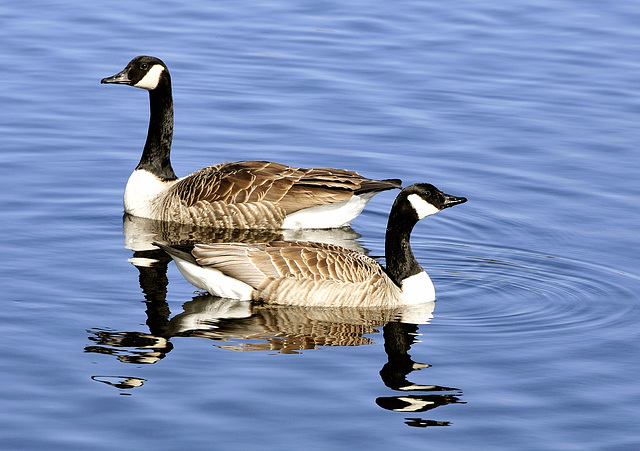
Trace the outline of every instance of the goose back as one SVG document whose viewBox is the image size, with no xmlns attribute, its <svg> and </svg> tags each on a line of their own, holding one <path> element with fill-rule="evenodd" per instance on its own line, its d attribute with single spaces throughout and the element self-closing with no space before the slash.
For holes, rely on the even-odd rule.
<svg viewBox="0 0 640 451">
<path fill-rule="evenodd" d="M 282 164 L 264 161 L 241 161 L 210 166 L 178 180 L 152 200 L 151 214 L 154 219 L 212 227 L 231 228 L 277 229 L 282 228 L 286 217 L 301 210 L 326 205 L 338 205 L 356 196 L 372 195 L 381 190 L 400 187 L 398 180 L 376 181 L 369 180 L 352 171 L 324 168 L 296 168 Z"/>
<path fill-rule="evenodd" d="M 192 253 L 199 265 L 217 270 L 230 277 L 241 281 L 254 288 L 254 300 L 270 303 L 310 306 L 325 306 L 338 305 L 348 307 L 360 307 L 401 305 L 401 290 L 388 277 L 381 266 L 373 259 L 358 252 L 324 243 L 274 241 L 268 244 L 197 244 Z"/>
</svg>

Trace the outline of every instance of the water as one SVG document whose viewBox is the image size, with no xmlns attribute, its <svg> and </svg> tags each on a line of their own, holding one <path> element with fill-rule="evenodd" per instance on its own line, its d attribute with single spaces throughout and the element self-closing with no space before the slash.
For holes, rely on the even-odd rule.
<svg viewBox="0 0 640 451">
<path fill-rule="evenodd" d="M 155 2 L 154 7 L 128 2 L 78 5 L 35 1 L 1 5 L 0 121 L 3 143 L 0 155 L 2 323 L 0 442 L 5 449 L 391 449 L 636 449 L 640 441 L 638 246 L 640 157 L 638 59 L 640 6 L 634 3 L 568 2 L 503 2 L 498 4 L 423 2 L 367 2 L 295 4 L 288 2 Z M 137 247 L 155 236 L 193 236 L 193 231 L 158 230 L 122 217 L 121 197 L 126 179 L 137 162 L 146 133 L 148 109 L 146 93 L 128 87 L 99 85 L 100 78 L 116 73 L 138 53 L 163 57 L 172 72 L 176 113 L 173 165 L 179 175 L 216 162 L 240 159 L 270 159 L 295 165 L 346 167 L 373 178 L 401 177 L 406 184 L 427 181 L 470 202 L 419 223 L 413 236 L 414 251 L 437 285 L 438 302 L 418 312 L 402 312 L 404 322 L 389 322 L 399 312 L 324 311 L 225 304 L 196 292 L 167 261 L 146 268 Z M 322 236 L 382 255 L 385 221 L 394 193 L 377 195 L 349 230 Z"/>
</svg>

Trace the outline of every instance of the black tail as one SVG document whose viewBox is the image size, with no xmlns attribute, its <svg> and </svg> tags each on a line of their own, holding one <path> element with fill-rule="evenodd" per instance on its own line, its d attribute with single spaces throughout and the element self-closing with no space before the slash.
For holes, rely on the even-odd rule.
<svg viewBox="0 0 640 451">
<path fill-rule="evenodd" d="M 376 193 L 379 192 L 392 189 L 402 189 L 402 181 L 399 179 L 371 180 L 367 179 L 362 182 L 360 188 L 355 190 L 355 194 L 362 194 L 372 192 Z"/>
<path fill-rule="evenodd" d="M 152 242 L 153 245 L 158 247 L 164 251 L 173 258 L 177 258 L 192 263 L 197 264 L 195 259 L 191 253 L 195 245 L 171 245 L 173 246 L 166 245 L 156 242 Z"/>
</svg>

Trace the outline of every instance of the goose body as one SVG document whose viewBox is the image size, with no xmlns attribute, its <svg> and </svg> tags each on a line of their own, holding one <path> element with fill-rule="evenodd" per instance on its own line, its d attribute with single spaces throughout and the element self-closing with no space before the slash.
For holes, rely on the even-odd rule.
<svg viewBox="0 0 640 451">
<path fill-rule="evenodd" d="M 390 213 L 385 240 L 386 269 L 373 259 L 358 252 L 338 246 L 321 243 L 276 241 L 266 244 L 221 243 L 211 244 L 197 244 L 191 249 L 156 244 L 165 250 L 176 262 L 178 269 L 190 283 L 217 296 L 279 304 L 310 306 L 371 307 L 389 307 L 435 301 L 435 291 L 432 281 L 416 260 L 409 243 L 411 230 L 418 221 L 445 208 L 465 202 L 466 198 L 447 195 L 429 184 L 416 184 L 403 189 L 396 199 Z"/>
<path fill-rule="evenodd" d="M 266 161 L 244 161 L 218 164 L 201 169 L 181 178 L 177 177 L 171 165 L 170 156 L 173 132 L 173 105 L 170 74 L 166 65 L 158 58 L 146 56 L 135 57 L 119 74 L 100 80 L 106 84 L 124 84 L 148 90 L 150 100 L 150 118 L 147 138 L 140 162 L 128 180 L 124 196 L 125 213 L 151 219 L 218 228 L 259 229 L 329 228 L 346 226 L 361 212 L 366 204 L 375 194 L 388 189 L 401 188 L 400 179 L 374 180 L 360 176 L 357 172 L 327 168 L 299 168 Z"/>
</svg>

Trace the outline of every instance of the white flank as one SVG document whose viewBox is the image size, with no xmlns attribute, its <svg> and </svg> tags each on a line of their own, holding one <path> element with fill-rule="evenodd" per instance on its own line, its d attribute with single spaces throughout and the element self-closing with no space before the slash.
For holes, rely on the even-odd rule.
<svg viewBox="0 0 640 451">
<path fill-rule="evenodd" d="M 221 272 L 212 268 L 205 268 L 186 261 L 174 258 L 177 267 L 184 277 L 188 281 L 195 286 L 208 292 L 216 296 L 246 301 L 252 299 L 253 288 L 247 284 L 225 275 Z"/>
<path fill-rule="evenodd" d="M 361 213 L 365 206 L 371 199 L 375 193 L 367 193 L 362 195 L 355 195 L 344 201 L 307 208 L 286 216 L 282 228 L 287 229 L 309 228 L 312 229 L 322 229 L 342 227 L 346 226 Z"/>
<path fill-rule="evenodd" d="M 164 190 L 176 182 L 164 182 L 146 170 L 138 169 L 131 174 L 126 186 L 124 196 L 124 208 L 127 213 L 140 217 L 156 219 L 152 209 L 154 199 Z"/>
<path fill-rule="evenodd" d="M 428 216 L 439 212 L 440 210 L 425 200 L 417 194 L 410 194 L 407 198 L 416 212 L 419 219 L 423 219 L 423 218 Z"/>
<path fill-rule="evenodd" d="M 160 77 L 164 70 L 163 66 L 159 64 L 155 64 L 139 82 L 132 86 L 148 90 L 156 89 L 159 83 Z"/>
<path fill-rule="evenodd" d="M 403 281 L 401 287 L 404 304 L 417 304 L 435 301 L 435 288 L 428 274 L 424 271 L 409 277 Z"/>
</svg>

